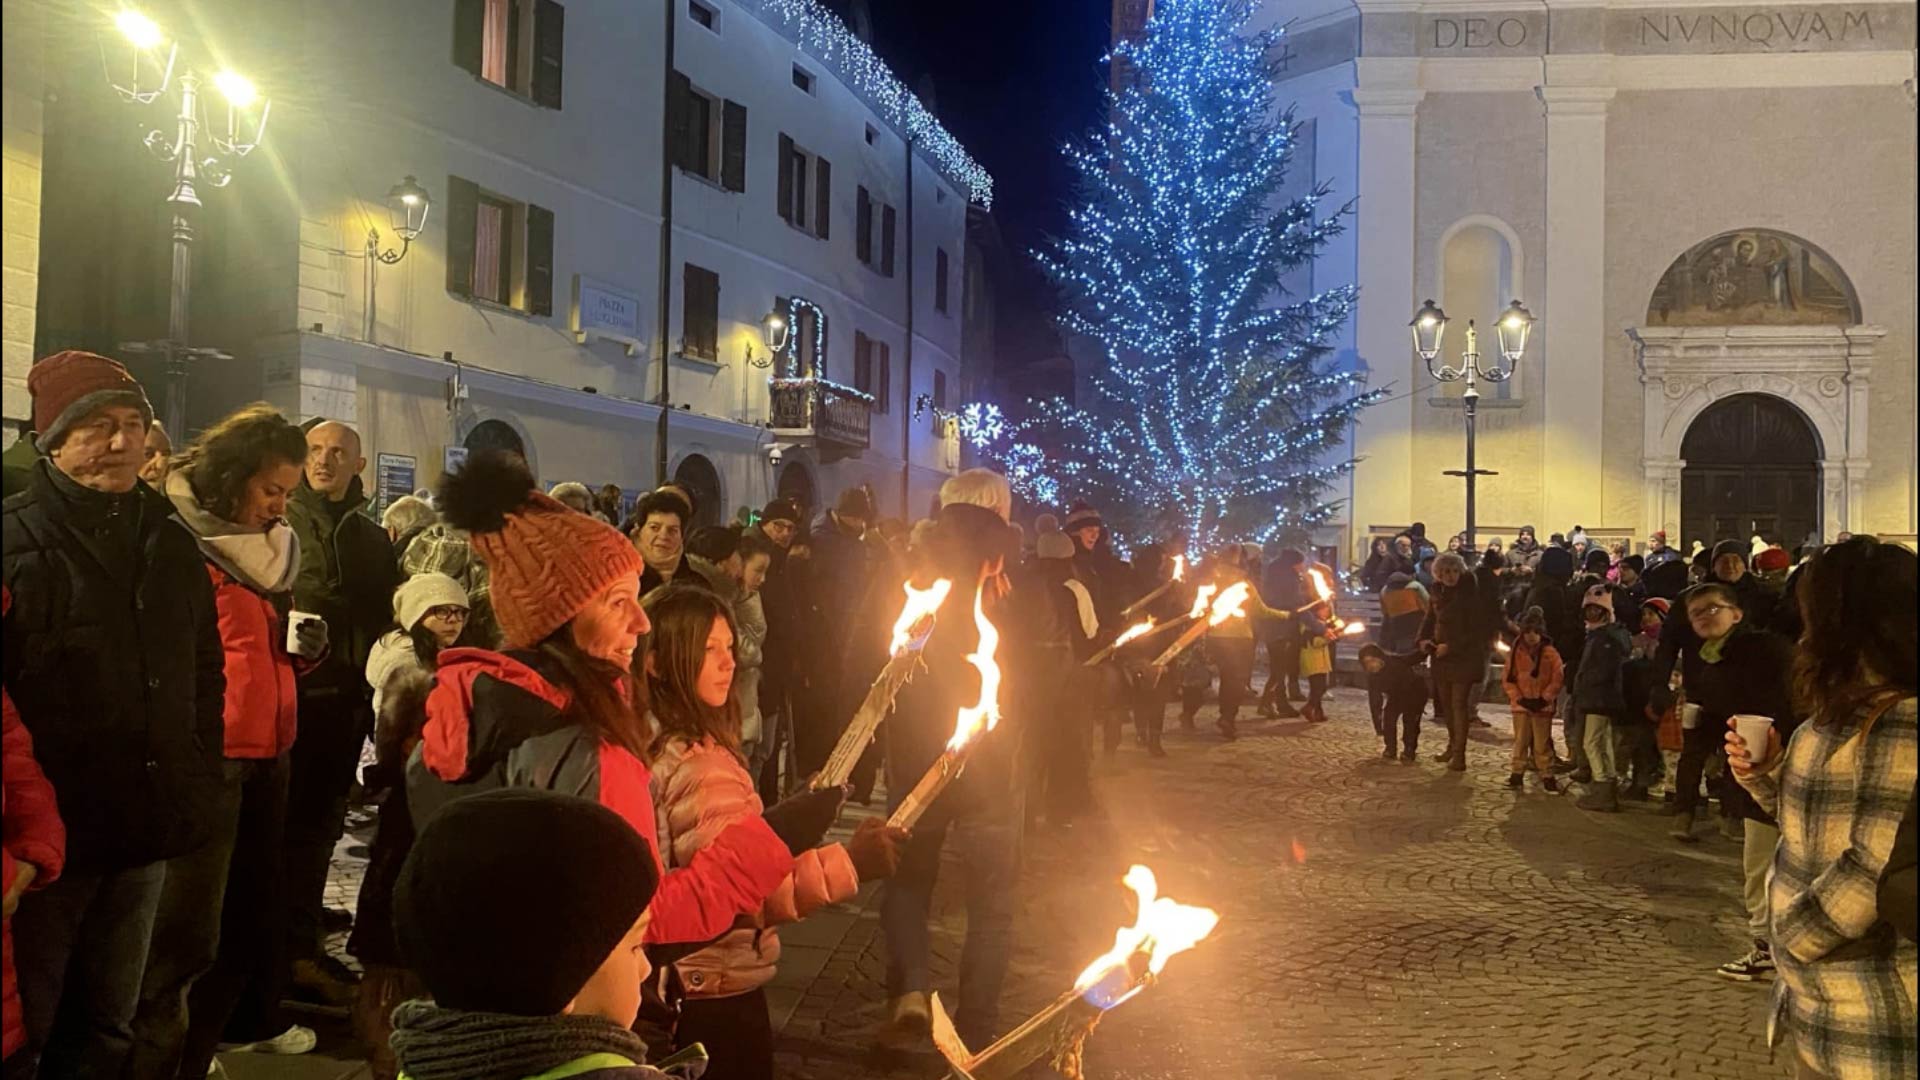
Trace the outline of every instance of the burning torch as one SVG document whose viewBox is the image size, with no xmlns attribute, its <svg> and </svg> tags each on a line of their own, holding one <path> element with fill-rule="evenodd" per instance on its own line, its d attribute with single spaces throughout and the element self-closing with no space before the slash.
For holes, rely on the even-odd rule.
<svg viewBox="0 0 1920 1080">
<path fill-rule="evenodd" d="M 1231 585 L 1215 597 L 1215 585 L 1201 586 L 1193 608 L 1189 614 L 1190 624 L 1180 637 L 1154 660 L 1151 667 L 1164 667 L 1201 637 L 1208 629 L 1222 624 L 1230 618 L 1246 618 L 1244 606 L 1250 595 L 1250 586 L 1243 581 Z"/>
<path fill-rule="evenodd" d="M 1174 564 L 1174 569 L 1170 580 L 1161 585 L 1123 610 L 1121 614 L 1122 619 L 1129 619 L 1145 609 L 1171 589 L 1174 584 L 1183 580 L 1186 566 L 1186 559 L 1184 555 L 1174 555 L 1172 559 Z"/>
<path fill-rule="evenodd" d="M 1080 1078 L 1084 1041 L 1107 1011 L 1135 996 L 1155 982 L 1171 957 L 1190 949 L 1209 936 L 1218 924 L 1219 915 L 1211 909 L 1180 904 L 1157 894 L 1157 881 L 1148 867 L 1135 864 L 1122 880 L 1137 896 L 1138 908 L 1133 925 L 1116 931 L 1114 946 L 1083 970 L 1072 989 L 980 1053 L 971 1053 L 962 1042 L 935 993 L 931 1008 L 934 1042 L 959 1080 L 1008 1080 L 1044 1057 L 1052 1068 L 1072 1080 Z"/>
<path fill-rule="evenodd" d="M 1000 717 L 998 700 L 1001 672 L 995 660 L 999 637 L 997 629 L 984 615 L 982 589 L 977 589 L 973 616 L 980 636 L 978 646 L 966 659 L 980 673 L 981 689 L 978 704 L 958 709 L 954 733 L 947 747 L 900 804 L 888 820 L 889 826 L 910 831 L 940 794 L 961 772 L 978 737 L 996 727 Z"/>
<path fill-rule="evenodd" d="M 1316 598 L 1315 606 L 1324 607 L 1326 614 L 1326 624 L 1334 637 L 1349 637 L 1365 634 L 1367 629 L 1365 622 L 1350 622 L 1337 615 L 1334 606 L 1335 593 L 1322 568 L 1316 566 L 1309 568 L 1308 573 Z"/>
<path fill-rule="evenodd" d="M 814 791 L 846 783 L 883 719 L 889 713 L 900 690 L 919 667 L 921 654 L 931 633 L 936 613 L 951 591 L 952 581 L 941 578 L 924 590 L 914 588 L 911 581 L 904 586 L 906 601 L 893 627 L 889 650 L 890 659 L 875 681 L 820 772 L 810 781 Z"/>
</svg>

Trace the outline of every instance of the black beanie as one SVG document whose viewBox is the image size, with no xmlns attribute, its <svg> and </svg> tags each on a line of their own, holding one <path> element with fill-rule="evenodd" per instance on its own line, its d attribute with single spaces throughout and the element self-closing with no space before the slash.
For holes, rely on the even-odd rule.
<svg viewBox="0 0 1920 1080">
<path fill-rule="evenodd" d="M 393 888 L 395 935 L 402 956 L 441 1007 L 527 1016 L 559 1015 L 630 930 L 654 895 L 660 875 L 647 841 L 613 811 L 585 799 L 539 790 L 509 787 L 457 799 L 443 807 L 420 832 Z"/>
<path fill-rule="evenodd" d="M 1733 539 L 1719 541 L 1712 547 L 1709 565 L 1728 555 L 1737 556 L 1744 563 L 1749 560 L 1749 547 L 1747 543 Z"/>
<path fill-rule="evenodd" d="M 1605 575 L 1611 564 L 1610 557 L 1606 551 L 1597 547 L 1589 550 L 1585 555 L 1583 567 L 1587 572 Z"/>
</svg>

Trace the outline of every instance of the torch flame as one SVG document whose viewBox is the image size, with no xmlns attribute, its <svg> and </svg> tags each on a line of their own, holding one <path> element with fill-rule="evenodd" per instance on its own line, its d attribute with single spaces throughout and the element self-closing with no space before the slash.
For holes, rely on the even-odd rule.
<svg viewBox="0 0 1920 1080">
<path fill-rule="evenodd" d="M 1172 580 L 1177 581 L 1184 580 L 1186 565 L 1186 557 L 1181 554 L 1175 554 L 1173 558 L 1174 567 L 1172 575 Z"/>
<path fill-rule="evenodd" d="M 1125 644 L 1148 633 L 1154 629 L 1156 623 L 1150 618 L 1145 621 L 1128 628 L 1115 639 L 1111 647 L 1116 649 Z"/>
<path fill-rule="evenodd" d="M 1496 641 L 1494 647 L 1500 654 L 1510 654 L 1512 650 L 1511 646 L 1504 641 Z"/>
<path fill-rule="evenodd" d="M 1098 991 L 1116 969 L 1126 971 L 1129 960 L 1139 953 L 1148 953 L 1146 973 L 1157 976 L 1171 957 L 1194 947 L 1212 933 L 1221 917 L 1212 909 L 1180 904 L 1157 894 L 1157 881 L 1150 868 L 1136 863 L 1127 872 L 1122 882 L 1136 893 L 1138 904 L 1134 925 L 1117 930 L 1113 947 L 1083 970 L 1074 986 L 1081 992 Z M 1146 985 L 1145 978 L 1127 980 L 1130 984 L 1110 1000 L 1088 1000 L 1106 1010 L 1130 998 Z"/>
<path fill-rule="evenodd" d="M 1308 573 L 1312 583 L 1315 594 L 1321 602 L 1331 602 L 1334 596 L 1334 592 L 1321 569 L 1317 566 L 1309 569 Z"/>
<path fill-rule="evenodd" d="M 1193 606 L 1189 614 L 1189 618 L 1201 618 L 1207 614 L 1208 607 L 1214 593 L 1218 590 L 1217 586 L 1209 584 L 1198 588 Z"/>
<path fill-rule="evenodd" d="M 995 660 L 999 636 L 997 629 L 984 615 L 983 587 L 976 590 L 974 618 L 980 637 L 976 651 L 965 658 L 981 675 L 981 692 L 979 702 L 975 707 L 963 707 L 958 710 L 954 734 L 947 745 L 948 750 L 959 752 L 977 735 L 984 731 L 991 731 L 997 724 L 1000 717 L 997 697 L 1001 679 L 1001 671 Z"/>
<path fill-rule="evenodd" d="M 1357 636 L 1363 634 L 1367 631 L 1367 625 L 1363 622 L 1349 622 L 1344 625 L 1340 631 L 1341 636 Z"/>
<path fill-rule="evenodd" d="M 1249 584 L 1243 581 L 1230 586 L 1213 601 L 1208 619 L 1210 626 L 1219 626 L 1230 618 L 1245 618 L 1244 605 L 1249 598 L 1250 590 Z"/>
<path fill-rule="evenodd" d="M 925 590 L 916 589 L 910 582 L 903 586 L 907 599 L 893 627 L 889 650 L 890 656 L 898 656 L 912 644 L 918 624 L 934 615 L 950 593 L 952 581 L 940 578 Z"/>
</svg>

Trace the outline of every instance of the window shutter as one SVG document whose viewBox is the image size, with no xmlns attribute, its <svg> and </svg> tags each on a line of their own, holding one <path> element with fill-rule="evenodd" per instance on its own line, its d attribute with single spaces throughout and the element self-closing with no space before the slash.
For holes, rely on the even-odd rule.
<svg viewBox="0 0 1920 1080">
<path fill-rule="evenodd" d="M 816 211 L 813 232 L 822 240 L 829 239 L 830 202 L 831 198 L 831 166 L 828 160 L 822 157 L 816 159 L 817 172 L 816 195 Z"/>
<path fill-rule="evenodd" d="M 449 174 L 447 184 L 447 209 L 445 215 L 447 232 L 446 287 L 451 294 L 472 298 L 478 199 L 477 184 Z"/>
<path fill-rule="evenodd" d="M 717 273 L 689 263 L 684 265 L 684 280 L 682 349 L 686 355 L 708 360 L 717 359 L 717 326 L 719 281 Z"/>
<path fill-rule="evenodd" d="M 724 104 L 722 166 L 722 185 L 727 191 L 744 192 L 746 183 L 747 142 L 747 108 L 736 101 L 726 100 Z"/>
<path fill-rule="evenodd" d="M 454 63 L 477 78 L 481 72 L 485 10 L 485 0 L 455 0 L 452 57 Z"/>
<path fill-rule="evenodd" d="M 878 362 L 877 409 L 883 413 L 890 412 L 889 403 L 891 399 L 891 383 L 890 344 L 883 342 L 878 343 L 879 358 Z"/>
<path fill-rule="evenodd" d="M 564 7 L 555 0 L 537 0 L 535 11 L 533 62 L 531 97 L 536 104 L 557 110 L 562 107 L 562 70 L 564 46 Z"/>
<path fill-rule="evenodd" d="M 880 261 L 882 275 L 889 277 L 894 276 L 895 270 L 896 210 L 891 206 L 882 206 L 881 251 Z"/>
<path fill-rule="evenodd" d="M 856 389 L 870 393 L 872 388 L 871 382 L 872 372 L 869 351 L 869 340 L 863 332 L 856 331 L 854 354 L 854 377 L 853 382 Z"/>
<path fill-rule="evenodd" d="M 870 265 L 872 261 L 872 208 L 870 195 L 864 186 L 858 186 L 856 202 L 856 254 L 859 261 Z"/>
<path fill-rule="evenodd" d="M 789 223 L 793 221 L 792 211 L 793 193 L 793 141 L 789 135 L 781 133 L 778 142 L 778 174 L 777 195 L 778 211 L 781 218 Z"/>
<path fill-rule="evenodd" d="M 554 215 L 552 211 L 529 203 L 526 208 L 527 252 L 526 275 L 527 310 L 531 315 L 550 316 L 553 310 L 552 302 L 554 273 L 553 258 L 554 230 Z"/>
<path fill-rule="evenodd" d="M 947 383 L 945 371 L 935 369 L 933 377 L 933 404 L 936 409 L 945 410 L 947 402 L 946 395 Z"/>
<path fill-rule="evenodd" d="M 690 149 L 693 137 L 691 120 L 692 94 L 690 81 L 684 73 L 675 70 L 669 73 L 666 114 L 668 126 L 668 151 L 672 165 L 685 170 L 693 171 L 693 158 Z"/>
</svg>

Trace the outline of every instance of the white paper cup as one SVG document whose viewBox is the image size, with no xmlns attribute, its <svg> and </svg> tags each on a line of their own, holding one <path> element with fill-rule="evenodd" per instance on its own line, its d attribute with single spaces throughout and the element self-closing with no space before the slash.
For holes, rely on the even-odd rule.
<svg viewBox="0 0 1920 1080">
<path fill-rule="evenodd" d="M 287 623 L 286 648 L 289 654 L 310 658 L 303 649 L 298 636 L 299 628 L 309 622 L 322 620 L 323 616 L 317 614 L 294 611 L 288 613 Z"/>
<path fill-rule="evenodd" d="M 1701 706 L 1696 703 L 1685 703 L 1681 709 L 1681 725 L 1684 730 L 1696 729 L 1699 725 L 1701 714 Z"/>
<path fill-rule="evenodd" d="M 1771 717 L 1746 714 L 1736 714 L 1731 718 L 1736 731 L 1746 744 L 1750 760 L 1756 765 L 1761 764 L 1766 756 L 1768 748 L 1768 733 L 1774 721 Z"/>
</svg>

